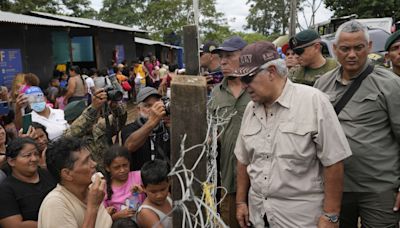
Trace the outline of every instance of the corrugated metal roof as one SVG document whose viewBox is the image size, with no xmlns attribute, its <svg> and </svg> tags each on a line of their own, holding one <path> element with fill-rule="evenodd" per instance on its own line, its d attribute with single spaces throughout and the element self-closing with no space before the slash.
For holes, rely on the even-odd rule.
<svg viewBox="0 0 400 228">
<path fill-rule="evenodd" d="M 162 42 L 152 40 L 138 37 L 135 37 L 135 42 L 147 45 L 158 45 L 156 44 L 163 46 L 176 49 L 182 49 L 182 47 L 166 44 Z"/>
<path fill-rule="evenodd" d="M 161 44 L 161 42 L 148 39 L 137 37 L 135 37 L 135 42 L 147 45 L 152 45 Z"/>
<path fill-rule="evenodd" d="M 31 16 L 19 14 L 17 14 L 9 12 L 0 11 L 0 22 L 4 22 L 20 24 L 37 25 L 45 26 L 62 27 L 69 27 L 86 28 L 90 28 L 87 26 L 65 22 L 54 20 L 46 19 L 38 17 Z"/>
<path fill-rule="evenodd" d="M 112 23 L 106 22 L 99 20 L 90 19 L 86 18 L 74 17 L 61 15 L 57 15 L 53 14 L 34 11 L 31 11 L 31 14 L 41 16 L 50 17 L 54 19 L 62 20 L 86 25 L 90 26 L 114 29 L 126 31 L 137 32 L 147 32 L 143 30 L 142 30 L 132 27 L 125 26 Z"/>
</svg>

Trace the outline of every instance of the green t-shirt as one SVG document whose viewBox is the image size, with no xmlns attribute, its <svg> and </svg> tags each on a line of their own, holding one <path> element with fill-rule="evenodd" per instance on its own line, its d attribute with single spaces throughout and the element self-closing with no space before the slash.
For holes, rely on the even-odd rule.
<svg viewBox="0 0 400 228">
<path fill-rule="evenodd" d="M 289 71 L 288 78 L 292 81 L 296 83 L 304 84 L 308 85 L 313 86 L 315 82 L 319 77 L 332 70 L 336 68 L 338 65 L 337 61 L 331 58 L 326 58 L 326 63 L 322 66 L 319 68 L 314 69 L 307 67 L 298 66 L 293 68 Z"/>
</svg>

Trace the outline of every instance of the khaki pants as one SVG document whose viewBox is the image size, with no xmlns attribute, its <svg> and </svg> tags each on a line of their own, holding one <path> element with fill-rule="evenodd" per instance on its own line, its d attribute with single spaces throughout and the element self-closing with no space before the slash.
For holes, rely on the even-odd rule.
<svg viewBox="0 0 400 228">
<path fill-rule="evenodd" d="M 220 211 L 222 220 L 224 221 L 226 225 L 227 225 L 231 228 L 240 228 L 236 218 L 236 193 L 228 193 L 222 202 L 220 206 Z"/>
</svg>

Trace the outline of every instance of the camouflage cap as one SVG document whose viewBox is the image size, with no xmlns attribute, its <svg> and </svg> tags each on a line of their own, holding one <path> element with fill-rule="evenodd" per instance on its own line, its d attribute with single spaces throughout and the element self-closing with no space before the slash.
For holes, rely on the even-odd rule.
<svg viewBox="0 0 400 228">
<path fill-rule="evenodd" d="M 65 106 L 64 113 L 64 119 L 68 122 L 73 121 L 79 117 L 85 109 L 86 107 L 86 100 L 81 100 L 77 101 L 74 101 L 69 103 Z"/>
<path fill-rule="evenodd" d="M 299 47 L 304 46 L 318 39 L 320 39 L 320 35 L 315 30 L 311 29 L 307 29 L 298 33 L 289 40 L 289 45 L 291 49 L 293 49 Z"/>
<path fill-rule="evenodd" d="M 241 52 L 240 59 L 239 58 L 240 64 L 240 68 L 234 72 L 233 76 L 242 77 L 251 74 L 257 70 L 263 65 L 268 62 L 279 58 L 279 55 L 275 46 L 273 43 L 266 41 L 259 41 L 245 47 Z"/>
<path fill-rule="evenodd" d="M 385 46 L 385 50 L 388 51 L 389 51 L 390 48 L 392 44 L 396 43 L 395 42 L 400 40 L 400 30 L 396 32 L 389 36 L 387 40 L 386 41 Z"/>
</svg>

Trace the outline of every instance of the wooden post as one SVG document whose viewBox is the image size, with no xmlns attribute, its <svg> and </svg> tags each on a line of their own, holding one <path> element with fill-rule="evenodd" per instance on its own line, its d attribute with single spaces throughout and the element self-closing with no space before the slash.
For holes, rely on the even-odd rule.
<svg viewBox="0 0 400 228">
<path fill-rule="evenodd" d="M 197 25 L 188 25 L 183 27 L 183 31 L 184 35 L 183 37 L 184 41 L 184 55 L 186 74 L 189 75 L 199 75 L 199 64 L 200 66 L 199 59 L 199 45 Z"/>
<path fill-rule="evenodd" d="M 170 108 L 171 116 L 171 161 L 173 166 L 181 156 L 180 149 L 181 142 L 184 135 L 187 135 L 185 146 L 187 148 L 204 142 L 207 132 L 207 122 L 206 118 L 207 110 L 207 94 L 206 81 L 204 77 L 182 76 L 177 76 L 172 80 L 171 89 L 171 104 Z M 199 157 L 201 152 L 201 148 L 198 148 L 185 155 L 184 163 L 189 170 Z M 194 173 L 195 177 L 201 180 L 205 180 L 207 174 L 206 171 L 206 155 L 201 160 Z M 173 176 L 172 183 L 172 198 L 175 200 L 179 200 L 182 198 L 180 185 L 177 178 Z M 176 211 L 173 215 L 173 227 L 177 228 L 182 227 L 182 211 Z M 196 196 L 201 196 L 201 185 L 196 183 L 194 186 L 194 191 Z M 197 210 L 192 203 L 186 204 L 191 213 L 195 213 Z"/>
</svg>

